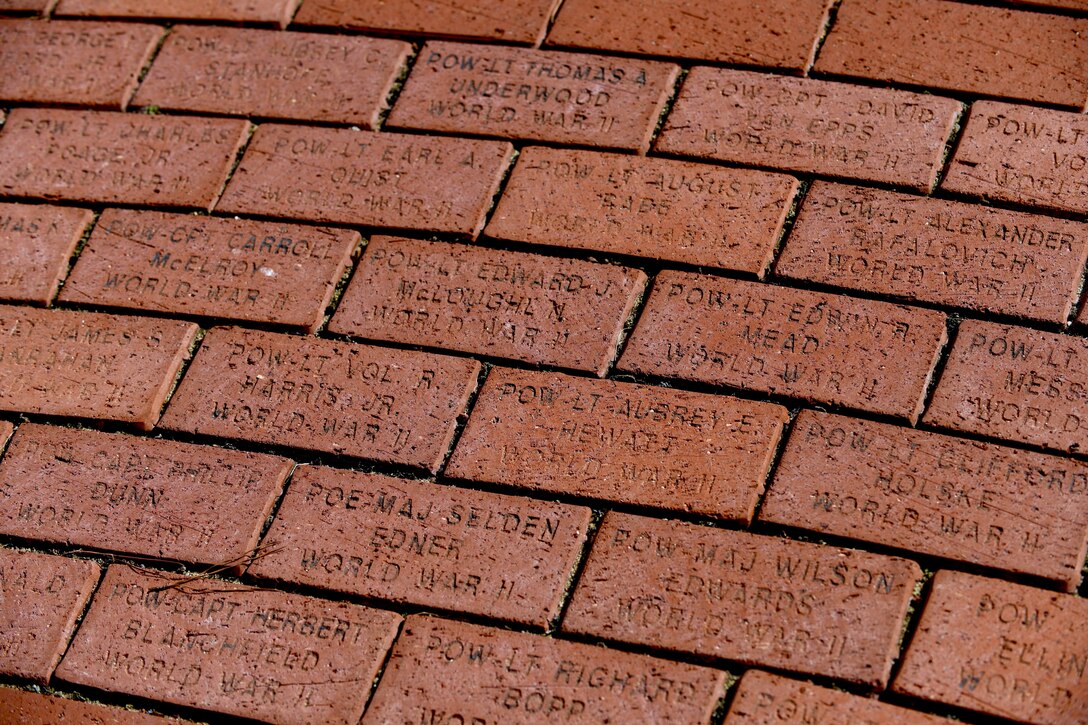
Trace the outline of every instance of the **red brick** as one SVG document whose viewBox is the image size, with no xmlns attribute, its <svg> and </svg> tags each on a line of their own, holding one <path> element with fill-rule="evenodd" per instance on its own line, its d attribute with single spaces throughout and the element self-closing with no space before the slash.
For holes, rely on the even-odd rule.
<svg viewBox="0 0 1088 725">
<path fill-rule="evenodd" d="M 444 472 L 447 476 L 474 481 L 486 481 L 547 492 L 684 511 L 750 522 L 788 414 L 781 406 L 720 396 L 567 376 L 562 374 L 493 368 L 480 391 L 466 427 Z"/>
<path fill-rule="evenodd" d="M 152 429 L 198 330 L 197 326 L 177 321 L 86 312 L 38 309 L 0 305 L 0 410 L 126 422 L 146 430 Z"/>
<path fill-rule="evenodd" d="M 965 320 L 960 326 L 950 355 L 924 419 L 926 423 L 963 431 L 1032 444 L 1067 452 L 1079 452 L 1088 448 L 1088 339 L 974 320 Z"/>
<path fill-rule="evenodd" d="M 1038 7 L 1039 8 L 1064 8 L 1073 10 L 1088 11 L 1088 0 L 1007 0 L 1013 4 L 1019 4 Z"/>
<path fill-rule="evenodd" d="M 293 465 L 289 459 L 177 442 L 31 424 L 22 425 L 0 464 L 0 526 L 0 532 L 8 536 L 173 560 L 228 566 L 240 572 L 250 553 L 256 548 L 264 524 Z"/>
<path fill-rule="evenodd" d="M 81 304 L 89 304 L 289 326 L 312 332 L 319 328 L 336 287 L 361 239 L 359 233 L 343 229 L 301 226 L 282 223 L 114 209 L 104 211 L 66 283 L 60 300 Z"/>
<path fill-rule="evenodd" d="M 326 222 L 455 233 L 473 237 L 478 234 L 513 150 L 506 142 L 267 124 L 259 127 L 216 209 L 223 212 L 256 214 Z"/>
<path fill-rule="evenodd" d="M 271 553 L 258 559 L 248 572 L 257 577 L 320 587 L 341 593 L 497 618 L 545 628 L 557 615 L 581 552 L 591 516 L 590 509 L 372 474 L 303 465 L 297 471 L 263 543 Z"/>
<path fill-rule="evenodd" d="M 86 105 L 124 109 L 135 91 L 141 69 L 149 62 L 163 31 L 162 27 L 127 23 L 25 20 L 0 20 L 0 66 L 10 70 L 0 77 L 0 99 L 25 103 Z"/>
<path fill-rule="evenodd" d="M 431 41 L 423 47 L 389 117 L 388 126 L 630 150 L 644 153 L 680 70 L 675 64 L 636 59 Z"/>
<path fill-rule="evenodd" d="M 395 2 L 359 2 L 355 0 L 305 0 L 295 19 L 296 24 L 329 26 L 355 30 L 376 31 L 412 35 L 489 39 L 522 44 L 539 44 L 543 37 L 549 20 L 561 0 L 506 0 L 496 3 L 485 0 L 462 0 L 454 4 L 437 0 L 399 0 Z"/>
<path fill-rule="evenodd" d="M 870 725 L 951 725 L 954 721 L 932 715 L 921 713 L 848 693 L 755 670 L 748 670 L 740 681 L 724 725 L 771 725 L 788 722 L 855 723 Z"/>
<path fill-rule="evenodd" d="M 619 362 L 620 370 L 760 391 L 902 417 L 914 422 L 921 412 L 924 393 L 946 336 L 944 315 L 931 311 L 829 294 L 665 270 L 657 276 L 649 300 Z"/>
<path fill-rule="evenodd" d="M 736 70 L 699 67 L 689 73 L 654 148 L 658 152 L 908 186 L 925 192 L 932 189 L 940 172 L 947 140 L 963 107 L 956 100 L 898 90 L 873 88 L 806 78 L 794 78 Z"/>
<path fill-rule="evenodd" d="M 774 271 L 782 276 L 895 297 L 1065 324 L 1075 306 L 1088 253 L 1088 224 L 958 202 L 816 181 L 810 189 Z"/>
<path fill-rule="evenodd" d="M 163 417 L 163 428 L 259 443 L 283 445 L 436 470 L 449 448 L 457 416 L 463 414 L 481 367 L 473 360 L 234 328 L 214 328 L 207 336 Z"/>
<path fill-rule="evenodd" d="M 1088 100 L 1088 79 L 1082 71 L 1088 64 L 1088 43 L 1083 42 L 1088 30 L 1088 18 L 1076 18 L 939 0 L 845 0 L 838 8 L 836 20 L 814 67 L 819 72 L 975 94 L 1018 99 L 1084 109 Z"/>
<path fill-rule="evenodd" d="M 174 718 L 166 718 L 139 711 L 119 708 L 54 696 L 0 687 L 0 721 L 22 725 L 55 725 L 60 722 L 69 725 L 164 725 L 185 722 Z"/>
<path fill-rule="evenodd" d="M 1088 463 L 824 413 L 803 410 L 794 423 L 792 433 L 760 511 L 760 520 L 966 562 L 1054 580 L 1073 592 L 1080 583 L 1088 538 Z"/>
<path fill-rule="evenodd" d="M 8 441 L 14 430 L 13 425 L 9 422 L 0 420 L 0 452 L 3 452 L 5 443 Z"/>
<path fill-rule="evenodd" d="M 1088 124 L 1082 114 L 988 101 L 977 101 L 972 106 L 969 118 L 942 184 L 942 189 L 971 196 L 1016 203 L 1027 206 L 1081 213 L 1088 212 L 1088 183 L 1083 172 L 1088 164 Z"/>
<path fill-rule="evenodd" d="M 424 345 L 605 374 L 612 361 L 625 325 L 645 286 L 645 274 L 635 269 L 454 244 L 387 237 L 373 237 L 330 324 L 329 331 L 377 340 Z"/>
<path fill-rule="evenodd" d="M 635 3 L 622 0 L 566 0 L 547 39 L 547 44 L 641 54 L 691 58 L 803 71 L 810 65 L 831 4 L 828 0 L 763 0 L 756 9 L 743 0 L 659 0 L 653 3 Z"/>
<path fill-rule="evenodd" d="M 396 614 L 366 607 L 241 586 L 219 580 L 200 580 L 123 565 L 110 566 L 81 626 L 57 672 L 58 679 L 101 689 L 275 723 L 356 723 L 402 618 Z"/>
<path fill-rule="evenodd" d="M 914 586 L 921 578 L 921 569 L 908 560 L 742 532 L 607 512 L 565 616 L 564 631 L 756 665 L 827 676 L 879 688 L 886 684 Z"/>
<path fill-rule="evenodd" d="M 798 186 L 793 177 L 746 169 L 735 169 L 672 160 L 539 147 L 523 149 L 485 233 L 491 237 L 531 243 L 606 252 L 743 271 L 762 276 L 769 266 Z"/>
<path fill-rule="evenodd" d="M 0 0 L 0 13 L 45 13 L 57 0 Z"/>
<path fill-rule="evenodd" d="M 234 22 L 273 23 L 283 27 L 287 25 L 301 0 L 175 0 L 165 3 L 160 0 L 61 0 L 53 14 L 57 15 L 146 18 Z"/>
<path fill-rule="evenodd" d="M 90 202 L 212 208 L 248 129 L 248 121 L 50 109 L 14 108 L 0 138 L 0 195 Z"/>
<path fill-rule="evenodd" d="M 0 271 L 0 299 L 47 305 L 53 300 L 60 282 L 67 270 L 69 260 L 84 232 L 93 219 L 93 213 L 89 210 L 55 206 L 0 203 Z"/>
<path fill-rule="evenodd" d="M 575 725 L 633 722 L 674 723 L 708 723 L 723 689 L 724 673 L 712 669 L 556 639 L 418 615 L 408 618 L 362 724 L 422 722 L 527 723 L 547 718 Z"/>
<path fill-rule="evenodd" d="M 412 48 L 407 43 L 384 39 L 200 26 L 178 26 L 171 31 L 133 102 L 139 105 L 211 113 L 356 124 L 365 128 L 375 127 L 387 97 Z"/>
<path fill-rule="evenodd" d="M 76 622 L 99 579 L 100 569 L 94 562 L 10 549 L 0 548 L 0 674 L 30 679 L 43 684 L 48 681 L 61 658 L 76 627 Z"/>
<path fill-rule="evenodd" d="M 952 571 L 939 571 L 934 579 L 932 590 L 892 688 L 896 691 L 1026 723 L 1078 723 L 1088 721 L 1088 700 L 1084 696 L 1084 654 L 1088 649 L 1088 635 L 1083 625 L 1088 616 L 1088 602 L 1075 597 Z"/>
</svg>

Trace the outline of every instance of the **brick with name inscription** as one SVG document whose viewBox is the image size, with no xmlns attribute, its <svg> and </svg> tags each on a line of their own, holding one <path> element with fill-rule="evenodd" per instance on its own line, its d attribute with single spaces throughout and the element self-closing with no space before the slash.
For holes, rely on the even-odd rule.
<svg viewBox="0 0 1088 725">
<path fill-rule="evenodd" d="M 55 725 L 60 722 L 66 725 L 171 725 L 182 725 L 185 721 L 174 718 L 166 718 L 140 711 L 107 706 L 94 703 L 0 686 L 0 722 L 13 723 L 20 725 Z"/>
<path fill-rule="evenodd" d="M 750 670 L 745 673 L 736 689 L 730 709 L 723 725 L 774 725 L 778 723 L 807 723 L 829 725 L 952 725 L 955 721 L 889 704 L 872 699 L 757 670 Z"/>
<path fill-rule="evenodd" d="M 923 191 L 932 190 L 941 167 L 947 141 L 963 106 L 953 99 L 898 90 L 866 87 L 830 81 L 770 75 L 739 70 L 696 67 L 686 77 L 677 100 L 654 146 L 657 152 L 906 186 Z"/>
<path fill-rule="evenodd" d="M 356 124 L 364 128 L 375 128 L 387 97 L 406 62 L 411 46 L 404 42 L 385 39 L 201 26 L 180 26 L 172 29 L 133 102 L 138 105 L 211 113 Z"/>
<path fill-rule="evenodd" d="M 653 3 L 635 3 L 624 0 L 565 0 L 546 41 L 548 45 L 609 50 L 614 52 L 689 58 L 803 71 L 810 67 L 831 3 L 827 0 L 762 0 L 757 7 L 742 0 L 658 0 Z"/>
<path fill-rule="evenodd" d="M 281 325 L 314 332 L 322 323 L 327 307 L 361 237 L 357 232 L 344 229 L 144 211 L 108 209 L 103 213 L 67 280 L 60 299 L 67 302 Z"/>
<path fill-rule="evenodd" d="M 492 368 L 475 402 L 470 418 L 444 473 L 448 476 L 473 481 L 483 481 L 547 492 L 690 512 L 748 523 L 751 519 L 788 415 L 786 409 L 773 404 L 664 388 L 589 379 L 553 373 Z"/>
<path fill-rule="evenodd" d="M 609 512 L 604 518 L 564 618 L 563 631 L 668 650 L 841 679 L 881 689 L 886 684 L 915 584 L 921 580 L 922 570 L 913 562 L 905 559 L 697 525 Z"/>
<path fill-rule="evenodd" d="M 775 273 L 784 277 L 915 300 L 1064 324 L 1074 309 L 1088 252 L 1088 224 L 952 201 L 815 181 L 809 190 L 786 245 L 775 266 Z"/>
<path fill-rule="evenodd" d="M 162 27 L 150 25 L 86 21 L 43 21 L 31 19 L 0 20 L 0 66 L 9 70 L 0 77 L 0 99 L 25 103 L 48 104 L 56 103 L 124 109 L 135 91 L 141 70 L 150 60 L 163 33 Z"/>
<path fill-rule="evenodd" d="M 876 412 L 916 421 L 921 412 L 925 390 L 946 337 L 945 315 L 932 311 L 836 295 L 665 270 L 657 276 L 649 300 L 617 366 L 624 371 L 743 388 Z"/>
<path fill-rule="evenodd" d="M 59 206 L 0 203 L 0 299 L 47 305 L 53 300 L 61 280 L 67 271 L 68 263 L 86 229 L 94 217 L 90 210 Z"/>
<path fill-rule="evenodd" d="M 1088 211 L 1088 122 L 1082 114 L 1029 106 L 977 100 L 972 106 L 971 112 L 941 187 L 946 190 L 975 197 L 1016 203 L 1031 207 L 1081 213 Z"/>
<path fill-rule="evenodd" d="M 814 69 L 819 72 L 917 86 L 1072 107 L 1082 111 L 1088 102 L 1088 77 L 1082 71 L 1088 64 L 1088 43 L 1083 42 L 1088 30 L 1088 19 L 938 0 L 844 0 L 838 9 L 835 22 L 822 48 Z"/>
<path fill-rule="evenodd" d="M 966 319 L 960 326 L 948 360 L 924 418 L 926 423 L 962 431 L 1031 444 L 1066 452 L 1088 451 L 1088 338 Z"/>
<path fill-rule="evenodd" d="M 497 3 L 486 0 L 463 0 L 453 3 L 436 0 L 399 0 L 395 2 L 359 2 L 355 0 L 305 0 L 295 18 L 295 24 L 327 26 L 347 29 L 411 35 L 453 37 L 494 40 L 522 44 L 538 44 L 543 39 L 548 23 L 561 0 L 507 0 Z"/>
<path fill-rule="evenodd" d="M 267 124 L 259 127 L 216 208 L 221 212 L 264 215 L 314 221 L 455 233 L 474 238 L 483 227 L 484 218 L 514 150 L 508 142 Z"/>
<path fill-rule="evenodd" d="M 928 600 L 892 688 L 896 692 L 932 700 L 1025 723 L 1082 723 L 1088 721 L 1088 635 L 1083 624 L 1088 618 L 1088 602 L 1080 598 L 958 572 L 941 571 L 936 574 Z"/>
<path fill-rule="evenodd" d="M 800 412 L 760 511 L 760 520 L 863 541 L 1053 580 L 1073 592 L 1080 583 L 1088 541 L 1088 463 L 852 418 L 811 411 Z"/>
<path fill-rule="evenodd" d="M 631 722 L 691 724 L 709 722 L 724 688 L 725 673 L 709 668 L 607 649 L 601 647 L 419 615 L 408 617 L 362 725 L 385 723 L 535 723 L 546 719 L 579 725 Z"/>
<path fill-rule="evenodd" d="M 153 18 L 210 21 L 268 23 L 286 27 L 299 5 L 300 0 L 173 0 L 167 3 L 160 0 L 61 0 L 53 14 L 59 16 L 91 16 L 137 18 Z"/>
<path fill-rule="evenodd" d="M 557 617 L 584 542 L 592 511 L 587 508 L 438 485 L 433 483 L 303 465 L 297 471 L 262 545 L 270 550 L 249 568 L 248 573 L 256 577 L 312 586 L 348 594 L 519 622 L 544 628 Z"/>
<path fill-rule="evenodd" d="M 210 209 L 219 195 L 235 157 L 248 131 L 248 120 L 160 116 L 75 110 L 14 108 L 0 137 L 0 196 L 18 196 L 42 199 Z"/>
<path fill-rule="evenodd" d="M 203 435 L 294 447 L 436 470 L 450 446 L 457 417 L 463 414 L 481 367 L 475 360 L 235 328 L 214 328 L 208 333 L 163 417 L 162 428 Z"/>
<path fill-rule="evenodd" d="M 359 720 L 372 684 L 396 635 L 401 618 L 396 614 L 358 605 L 248 587 L 224 581 L 191 578 L 124 565 L 114 565 L 109 568 L 71 646 L 57 670 L 56 678 L 69 682 L 190 707 L 281 724 L 307 723 L 354 724 Z"/>
<path fill-rule="evenodd" d="M 173 384 L 198 330 L 196 325 L 177 321 L 97 313 L 0 305 L 0 410 L 124 422 L 149 431 L 158 420 L 163 403 Z"/>
<path fill-rule="evenodd" d="M 0 674 L 29 679 L 39 683 L 47 683 L 63 654 L 76 627 L 77 620 L 99 579 L 100 569 L 94 562 L 0 547 Z"/>
<path fill-rule="evenodd" d="M 644 288 L 646 277 L 641 271 L 623 267 L 462 245 L 388 237 L 373 237 L 330 324 L 329 331 L 371 339 L 429 346 L 592 372 L 603 376 L 614 359 L 623 329 Z"/>
<path fill-rule="evenodd" d="M 674 64 L 648 60 L 433 41 L 424 45 L 388 119 L 388 126 L 630 150 L 644 153 L 681 69 Z"/>
<path fill-rule="evenodd" d="M 748 272 L 761 276 L 767 271 L 797 189 L 797 180 L 789 176 L 748 169 L 737 169 L 673 160 L 540 147 L 523 148 L 485 234 L 499 239 L 622 254 Z"/>
<path fill-rule="evenodd" d="M 0 463 L 0 533 L 9 536 L 178 561 L 213 564 L 240 572 L 259 542 L 261 532 L 293 463 L 281 457 L 178 442 L 23 423 Z"/>
</svg>

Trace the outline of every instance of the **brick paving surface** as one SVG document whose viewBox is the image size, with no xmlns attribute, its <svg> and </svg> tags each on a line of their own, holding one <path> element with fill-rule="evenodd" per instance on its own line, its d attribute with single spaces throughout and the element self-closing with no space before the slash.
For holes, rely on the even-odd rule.
<svg viewBox="0 0 1088 725">
<path fill-rule="evenodd" d="M 173 722 L 440 725 L 642 723 L 851 725 L 855 723 L 1088 724 L 1088 303 L 1088 1 L 1069 0 L 0 0 L 0 724 Z"/>
</svg>

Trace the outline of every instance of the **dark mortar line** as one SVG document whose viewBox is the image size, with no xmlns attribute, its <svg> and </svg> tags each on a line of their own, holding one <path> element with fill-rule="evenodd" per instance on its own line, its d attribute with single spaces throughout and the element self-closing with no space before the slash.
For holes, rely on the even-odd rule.
<svg viewBox="0 0 1088 725">
<path fill-rule="evenodd" d="M 213 210 L 217 207 L 227 189 L 242 161 L 250 145 L 258 127 L 251 121 L 246 119 L 246 133 L 239 147 L 235 153 L 234 158 L 223 181 L 212 198 L 210 209 Z"/>
<path fill-rule="evenodd" d="M 559 629 L 574 596 L 575 591 L 582 579 L 583 574 L 597 537 L 605 512 L 597 509 L 591 509 L 591 515 L 582 544 L 573 567 L 569 570 L 567 579 L 560 594 L 560 601 L 555 614 L 549 621 L 546 629 L 547 633 L 553 636 L 559 633 Z"/>
<path fill-rule="evenodd" d="M 480 369 L 466 400 L 465 406 L 457 415 L 454 422 L 454 429 L 446 449 L 442 454 L 435 472 L 434 480 L 441 477 L 448 465 L 449 461 L 458 445 L 474 409 L 476 402 L 490 372 L 492 366 L 485 362 L 481 362 Z"/>
<path fill-rule="evenodd" d="M 347 263 L 342 273 L 334 286 L 334 290 L 323 312 L 322 319 L 317 328 L 312 334 L 319 339 L 323 333 L 327 333 L 329 324 L 336 313 L 356 273 L 361 265 L 361 261 L 369 244 L 369 237 L 360 234 L 360 241 L 351 252 Z"/>
<path fill-rule="evenodd" d="M 397 624 L 396 631 L 377 668 L 364 701 L 359 721 L 361 724 L 370 707 L 392 658 L 393 652 L 399 643 L 406 623 L 406 618 L 402 615 Z"/>
<path fill-rule="evenodd" d="M 837 19 L 838 11 L 841 4 L 842 0 L 833 0 L 827 9 L 821 29 L 818 34 L 812 54 L 811 61 L 807 64 L 803 74 L 806 78 L 811 73 L 828 38 Z"/>
<path fill-rule="evenodd" d="M 64 646 L 58 663 L 58 667 L 70 650 L 89 611 L 92 603 L 100 590 L 108 569 L 104 566 L 99 566 L 97 581 L 91 586 L 90 591 L 75 619 L 71 634 Z M 53 678 L 53 673 L 50 673 L 50 682 Z"/>
<path fill-rule="evenodd" d="M 256 725 L 258 721 L 244 719 L 140 696 L 111 690 L 107 690 L 51 678 L 47 686 L 6 675 L 0 675 L 0 685 L 5 685 L 17 690 L 62 698 L 68 700 L 122 710 L 129 713 L 135 712 L 143 714 L 180 719 L 179 725 L 213 722 L 224 725 Z"/>
<path fill-rule="evenodd" d="M 66 262 L 65 268 L 60 277 L 56 291 L 47 303 L 46 307 L 55 308 L 59 303 L 59 299 L 68 281 L 72 271 L 96 228 L 102 211 L 92 210 L 92 217 L 84 229 L 72 252 Z"/>
<path fill-rule="evenodd" d="M 689 73 L 688 69 L 681 67 L 678 72 L 675 79 L 670 88 L 656 120 L 647 144 L 646 155 L 652 152 L 668 118 L 671 114 L 678 100 L 680 92 Z"/>
<path fill-rule="evenodd" d="M 790 407 L 787 419 L 783 424 L 779 437 L 774 448 L 771 453 L 771 459 L 764 477 L 754 505 L 751 520 L 747 528 L 750 530 L 759 524 L 761 512 L 776 476 L 784 454 L 787 443 L 792 436 L 795 421 L 801 410 L 801 407 Z"/>
<path fill-rule="evenodd" d="M 929 409 L 935 395 L 940 380 L 947 366 L 953 350 L 962 318 L 954 315 L 948 315 L 945 320 L 945 339 L 937 353 L 936 358 L 929 372 L 924 391 L 920 403 L 918 421 L 920 424 L 923 417 Z"/>
<path fill-rule="evenodd" d="M 605 373 L 602 377 L 606 378 L 613 374 L 631 338 L 633 332 L 646 308 L 648 300 L 655 277 L 647 274 L 641 288 L 637 293 L 631 307 L 630 311 L 623 322 L 615 345 L 611 346 L 610 356 L 605 367 Z"/>
<path fill-rule="evenodd" d="M 138 94 L 151 68 L 157 59 L 168 39 L 171 35 L 175 26 L 174 22 L 168 22 L 159 26 L 161 30 L 160 36 L 154 47 L 149 55 L 147 60 L 141 68 L 137 76 L 136 82 L 132 92 L 125 105 L 124 111 L 127 111 L 133 100 Z"/>
<path fill-rule="evenodd" d="M 501 198 L 505 192 L 511 180 L 513 173 L 521 154 L 521 146 L 515 144 L 512 152 L 500 171 L 500 175 L 483 213 L 478 232 L 471 235 L 471 243 L 475 244 L 491 221 L 498 207 Z"/>
<path fill-rule="evenodd" d="M 421 42 L 409 41 L 410 49 L 396 76 L 391 83 L 379 110 L 373 131 L 378 132 L 384 131 L 385 123 L 401 93 L 406 82 L 418 59 L 422 46 Z"/>
<path fill-rule="evenodd" d="M 279 514 L 284 500 L 292 484 L 300 464 L 288 458 L 290 466 L 286 475 L 276 494 L 275 498 L 267 516 L 262 524 L 256 540 L 258 544 L 254 550 L 246 554 L 246 560 L 241 565 L 241 576 L 245 575 L 266 543 L 266 538 L 275 519 Z"/>
<path fill-rule="evenodd" d="M 927 195 L 931 195 L 942 186 L 959 146 L 965 138 L 964 130 L 970 113 L 970 107 L 961 100 L 950 130 L 942 149 L 942 155 L 939 162 L 932 187 Z"/>
<path fill-rule="evenodd" d="M 963 4 L 1029 13 L 1037 15 L 1051 15 L 1069 17 L 1083 20 L 1088 18 L 1088 9 L 1082 9 L 1068 8 L 1049 5 L 1030 5 L 1023 1 L 1019 2 L 1012 0 L 955 0 Z M 1029 18 L 1024 18 L 1025 22 L 1030 22 Z"/>
<path fill-rule="evenodd" d="M 792 199 L 787 209 L 780 231 L 771 251 L 771 258 L 765 269 L 764 275 L 757 281 L 764 282 L 778 279 L 776 269 L 782 253 L 793 230 L 811 185 L 811 181 L 804 179 L 798 179 L 798 183 Z"/>
</svg>

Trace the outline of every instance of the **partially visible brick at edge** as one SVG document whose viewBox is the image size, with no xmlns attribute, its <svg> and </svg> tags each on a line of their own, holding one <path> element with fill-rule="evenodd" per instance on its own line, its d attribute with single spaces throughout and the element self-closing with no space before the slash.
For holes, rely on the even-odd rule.
<svg viewBox="0 0 1088 725">
<path fill-rule="evenodd" d="M 168 3 L 161 0 L 60 0 L 54 11 L 55 15 L 145 18 L 231 22 L 271 23 L 286 27 L 301 0 L 172 0 Z"/>
</svg>

